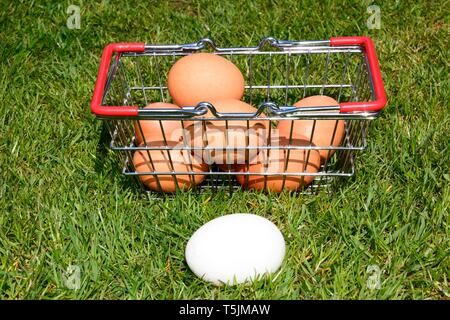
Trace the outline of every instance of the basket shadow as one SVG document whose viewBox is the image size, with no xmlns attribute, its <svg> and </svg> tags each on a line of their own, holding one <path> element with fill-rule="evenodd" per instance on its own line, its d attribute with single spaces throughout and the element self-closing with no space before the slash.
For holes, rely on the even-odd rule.
<svg viewBox="0 0 450 320">
<path fill-rule="evenodd" d="M 94 163 L 94 169 L 97 174 L 108 175 L 112 175 L 120 180 L 120 185 L 125 189 L 131 191 L 136 194 L 142 193 L 142 188 L 139 184 L 135 179 L 131 179 L 127 177 L 122 174 L 122 169 L 120 165 L 123 162 L 118 161 L 120 157 L 117 153 L 109 149 L 111 138 L 111 136 L 108 130 L 107 124 L 103 121 L 102 122 L 101 131 L 99 137 L 96 148 L 96 155 Z"/>
<path fill-rule="evenodd" d="M 97 141 L 96 151 L 96 155 L 94 163 L 94 169 L 96 173 L 99 173 L 104 172 L 106 158 L 108 154 L 108 147 L 109 143 L 110 135 L 107 129 L 106 123 L 102 122 L 101 130 L 98 142 Z"/>
</svg>

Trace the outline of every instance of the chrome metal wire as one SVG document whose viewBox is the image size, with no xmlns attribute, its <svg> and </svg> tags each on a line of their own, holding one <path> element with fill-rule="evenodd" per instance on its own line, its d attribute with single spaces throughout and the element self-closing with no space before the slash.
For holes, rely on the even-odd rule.
<svg viewBox="0 0 450 320">
<path fill-rule="evenodd" d="M 107 129 L 111 136 L 110 148 L 120 154 L 123 165 L 123 174 L 135 177 L 142 175 L 152 176 L 161 190 L 161 177 L 171 176 L 177 185 L 179 175 L 189 176 L 193 180 L 196 175 L 205 175 L 206 179 L 196 187 L 197 191 L 227 189 L 231 192 L 241 187 L 234 176 L 244 176 L 244 185 L 248 184 L 250 176 L 263 176 L 265 189 L 268 177 L 280 176 L 284 187 L 287 177 L 301 177 L 302 181 L 309 176 L 315 176 L 314 182 L 299 192 L 307 193 L 330 192 L 337 178 L 353 176 L 356 155 L 367 147 L 366 133 L 370 120 L 377 117 L 378 113 L 365 112 L 355 113 L 340 113 L 339 105 L 298 108 L 292 106 L 297 100 L 313 95 L 328 95 L 340 102 L 369 101 L 374 98 L 374 89 L 364 52 L 359 46 L 331 47 L 328 41 L 291 41 L 265 38 L 256 47 L 242 47 L 220 48 L 211 40 L 206 38 L 190 44 L 174 45 L 146 45 L 143 53 L 125 52 L 115 56 L 111 61 L 103 99 L 104 105 L 136 105 L 140 106 L 138 118 L 103 118 L 107 123 Z M 229 58 L 243 73 L 245 80 L 244 101 L 256 107 L 255 113 L 220 113 L 209 101 L 195 106 L 186 106 L 180 109 L 143 109 L 151 102 L 171 102 L 166 83 L 168 73 L 172 65 L 183 56 L 208 49 L 213 53 Z M 225 152 L 227 156 L 236 151 L 245 153 L 244 170 L 237 171 L 229 163 L 222 172 L 214 163 L 205 171 L 195 171 L 193 165 L 194 155 L 199 153 L 207 156 L 214 152 Z M 311 173 L 304 170 L 300 172 L 286 172 L 293 150 L 307 150 L 306 164 L 313 150 L 326 150 L 328 154 L 335 153 L 322 163 L 318 172 Z M 174 121 L 180 123 L 183 129 L 187 128 L 186 123 L 201 123 L 202 133 L 202 146 L 190 144 L 184 130 L 182 142 L 174 146 L 168 143 L 168 135 L 164 131 L 164 121 Z M 284 172 L 268 172 L 254 173 L 249 171 L 249 156 L 252 151 L 265 154 L 268 160 L 273 150 L 283 150 L 285 157 L 283 161 Z M 317 146 L 312 143 L 317 121 L 326 119 L 336 120 L 329 145 Z M 307 137 L 309 144 L 298 146 L 293 144 L 293 128 L 295 121 L 313 120 L 312 136 Z M 260 146 L 250 145 L 250 122 L 256 120 L 267 121 L 267 142 Z M 208 146 L 207 123 L 225 123 L 225 145 L 220 147 Z M 157 120 L 163 137 L 161 145 L 149 145 L 140 121 Z M 279 120 L 291 120 L 289 143 L 285 145 L 273 145 L 271 140 L 276 125 Z M 230 143 L 229 130 L 237 120 L 246 122 L 245 146 L 236 147 Z M 187 153 L 189 160 L 189 171 L 176 171 L 170 152 L 177 149 Z M 148 158 L 150 172 L 137 172 L 133 164 L 133 154 L 138 151 L 144 152 Z M 152 150 L 167 153 L 169 171 L 157 171 L 152 157 Z M 333 146 L 339 120 L 345 122 L 345 134 L 340 146 Z M 139 145 L 136 137 L 138 133 L 145 143 Z M 202 118 L 208 112 L 213 115 Z"/>
</svg>

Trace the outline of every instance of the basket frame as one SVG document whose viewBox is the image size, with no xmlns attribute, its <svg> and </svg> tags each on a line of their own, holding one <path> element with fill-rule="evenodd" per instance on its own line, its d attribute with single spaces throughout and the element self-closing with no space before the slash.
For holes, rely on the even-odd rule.
<svg viewBox="0 0 450 320">
<path fill-rule="evenodd" d="M 282 41 L 270 37 L 264 39 L 255 47 L 243 47 L 219 48 L 212 40 L 205 38 L 194 43 L 178 45 L 149 45 L 142 43 L 117 43 L 109 45 L 104 49 L 91 104 L 91 110 L 97 118 L 106 121 L 111 137 L 110 148 L 122 154 L 123 164 L 123 174 L 138 177 L 144 175 L 153 175 L 158 181 L 158 176 L 171 176 L 176 180 L 177 175 L 208 175 L 210 180 L 221 179 L 231 191 L 236 189 L 236 183 L 232 181 L 232 176 L 239 174 L 247 178 L 252 175 L 271 176 L 283 176 L 283 186 L 286 177 L 291 176 L 307 177 L 313 174 L 320 183 L 313 183 L 307 191 L 316 193 L 321 189 L 328 190 L 328 184 L 323 183 L 335 178 L 352 176 L 355 172 L 355 152 L 363 150 L 368 146 L 366 137 L 369 120 L 377 118 L 387 102 L 378 62 L 373 43 L 369 37 L 340 37 L 327 40 L 303 41 Z M 328 62 L 330 55 L 337 53 L 346 54 L 361 54 L 365 62 L 360 66 L 366 73 L 368 90 L 370 94 L 370 99 L 359 101 L 346 101 L 330 106 L 314 106 L 300 109 L 290 105 L 277 103 L 269 100 L 259 104 L 255 113 L 221 114 L 210 102 L 202 102 L 195 106 L 185 106 L 180 109 L 145 109 L 137 105 L 133 105 L 131 97 L 133 90 L 142 90 L 145 96 L 146 90 L 161 90 L 161 97 L 165 88 L 159 78 L 159 86 L 145 86 L 141 76 L 142 86 L 132 86 L 128 82 L 121 59 L 169 56 L 176 58 L 206 49 L 209 46 L 218 55 L 268 56 L 283 55 L 289 58 L 293 55 L 327 55 L 325 77 L 328 70 Z M 356 137 L 340 146 L 291 146 L 292 132 L 287 146 L 275 146 L 270 144 L 256 148 L 265 151 L 269 154 L 270 150 L 283 149 L 288 154 L 287 161 L 291 150 L 310 150 L 324 150 L 334 151 L 343 155 L 343 166 L 346 170 L 327 170 L 328 160 L 323 163 L 319 172 L 312 174 L 305 171 L 299 172 L 256 173 L 229 170 L 219 171 L 212 168 L 207 172 L 179 171 L 171 170 L 164 171 L 136 172 L 131 160 L 133 153 L 142 150 L 146 152 L 157 151 L 167 152 L 171 163 L 170 155 L 175 149 L 186 150 L 190 152 L 205 151 L 205 147 L 194 147 L 186 144 L 175 147 L 169 147 L 164 136 L 165 146 L 137 145 L 134 137 L 129 129 L 132 120 L 158 120 L 183 122 L 194 119 L 202 123 L 219 121 L 230 122 L 247 120 L 247 126 L 250 120 L 259 119 L 262 113 L 266 114 L 265 120 L 273 121 L 286 120 L 314 120 L 314 126 L 316 121 L 328 119 L 345 121 L 346 139 L 352 137 L 353 130 L 357 131 Z M 106 105 L 113 81 L 122 70 L 126 91 L 122 105 Z M 251 83 L 246 85 L 246 90 L 264 89 L 268 90 L 285 89 L 287 94 L 288 90 L 301 88 L 305 90 L 313 88 L 324 90 L 330 87 L 325 82 L 321 85 L 289 84 L 278 86 L 271 85 L 270 80 L 267 86 L 257 86 Z M 251 151 L 253 147 L 248 145 L 242 148 L 225 146 L 221 149 L 225 152 L 232 150 Z M 219 183 L 212 185 L 208 182 L 197 189 L 214 189 Z M 212 113 L 212 117 L 204 117 L 198 120 L 194 117 L 204 116 L 208 111 Z M 339 98 L 345 84 L 341 83 L 333 86 L 340 88 Z M 347 60 L 345 69 L 349 66 Z"/>
</svg>

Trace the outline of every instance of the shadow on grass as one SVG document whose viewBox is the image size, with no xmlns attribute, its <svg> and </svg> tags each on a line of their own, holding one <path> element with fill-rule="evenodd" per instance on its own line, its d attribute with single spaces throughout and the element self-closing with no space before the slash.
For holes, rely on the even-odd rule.
<svg viewBox="0 0 450 320">
<path fill-rule="evenodd" d="M 94 166 L 96 174 L 97 173 L 104 172 L 105 164 L 108 153 L 108 150 L 110 139 L 111 138 L 109 132 L 108 132 L 106 123 L 102 121 L 101 133 L 100 134 L 96 149 L 96 156 Z"/>
<path fill-rule="evenodd" d="M 120 183 L 124 190 L 132 193 L 138 195 L 144 192 L 137 178 L 133 177 L 128 177 L 122 174 L 122 162 L 118 153 L 109 149 L 111 138 L 111 136 L 108 130 L 107 124 L 103 121 L 102 122 L 101 130 L 96 148 L 96 156 L 94 164 L 94 169 L 97 174 L 112 175 L 115 179 L 119 179 Z"/>
</svg>

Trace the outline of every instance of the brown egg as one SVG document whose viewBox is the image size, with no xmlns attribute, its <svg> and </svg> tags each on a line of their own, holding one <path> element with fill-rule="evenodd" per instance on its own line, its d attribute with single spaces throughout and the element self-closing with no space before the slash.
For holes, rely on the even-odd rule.
<svg viewBox="0 0 450 320">
<path fill-rule="evenodd" d="M 222 148 L 226 147 L 235 148 L 248 147 L 246 146 L 257 147 L 266 145 L 267 129 L 270 124 L 268 120 L 257 120 L 248 120 L 209 121 L 203 126 L 199 120 L 193 125 L 197 128 L 195 137 L 191 137 L 192 145 L 213 148 Z M 251 161 L 258 155 L 258 149 L 238 149 L 223 150 L 217 149 L 215 150 L 203 150 L 201 155 L 206 163 L 210 164 L 215 163 L 219 165 L 225 164 L 242 164 Z M 257 109 L 246 103 L 235 99 L 225 99 L 223 100 L 212 100 L 211 102 L 218 112 L 227 113 L 254 113 Z M 213 117 L 212 113 L 208 113 L 205 117 Z M 259 117 L 266 117 L 262 113 Z M 197 151 L 196 155 L 199 155 Z"/>
<path fill-rule="evenodd" d="M 195 53 L 180 59 L 173 65 L 169 72 L 167 84 L 169 92 L 176 104 L 180 106 L 194 106 L 201 102 L 208 102 L 219 99 L 233 98 L 238 100 L 242 98 L 244 91 L 244 79 L 242 74 L 238 68 L 230 61 L 218 55 L 207 53 Z"/>
<path fill-rule="evenodd" d="M 182 126 L 181 121 L 177 120 L 171 121 L 173 120 L 141 120 L 139 121 L 134 121 L 135 134 L 136 138 L 137 145 L 140 145 L 143 141 L 142 134 L 143 132 L 145 139 L 147 143 L 151 143 L 155 141 L 161 141 L 162 145 L 164 145 L 164 136 L 167 141 L 181 141 L 182 138 L 181 133 Z M 172 109 L 181 108 L 176 105 L 168 103 L 157 102 L 155 103 L 151 103 L 143 109 L 159 108 L 164 109 Z M 139 123 L 142 130 L 142 133 L 139 127 Z M 162 134 L 164 129 L 164 135 Z"/>
<path fill-rule="evenodd" d="M 312 143 L 318 147 L 331 146 L 335 147 L 340 146 L 345 134 L 345 122 L 342 120 L 316 120 L 315 128 L 314 125 L 314 120 L 297 120 L 293 121 L 287 120 L 279 121 L 278 127 L 280 134 L 289 137 L 292 122 L 294 122 L 293 130 L 292 132 L 298 135 L 304 135 L 309 141 L 312 136 Z M 304 107 L 319 106 L 331 106 L 338 105 L 338 102 L 332 98 L 327 96 L 318 96 L 320 95 L 304 98 L 293 105 L 300 108 Z M 335 150 L 319 150 L 320 155 L 323 162 L 334 154 Z M 314 127 L 314 135 L 313 132 L 313 126 Z M 333 139 L 333 131 L 334 132 L 334 138 Z"/>
<path fill-rule="evenodd" d="M 139 150 L 134 153 L 133 162 L 136 172 L 154 172 L 156 176 L 152 174 L 144 175 L 139 175 L 140 179 L 145 186 L 151 190 L 170 193 L 176 192 L 177 186 L 182 190 L 186 190 L 204 181 L 205 175 L 191 175 L 187 174 L 169 175 L 157 175 L 156 172 L 207 172 L 209 169 L 207 164 L 200 162 L 186 150 L 172 149 L 170 150 Z M 174 142 L 168 142 L 168 147 L 175 148 L 177 144 Z M 160 145 L 160 142 L 154 142 L 149 145 Z M 159 181 L 160 186 L 158 185 L 157 178 Z M 173 169 L 171 165 L 173 163 Z"/>
<path fill-rule="evenodd" d="M 320 169 L 320 156 L 317 150 L 298 149 L 294 150 L 271 149 L 267 155 L 267 150 L 261 151 L 255 161 L 248 166 L 248 172 L 253 173 L 282 173 L 286 172 L 295 173 L 299 173 L 303 172 L 314 173 Z M 263 190 L 280 193 L 283 190 L 296 191 L 309 184 L 314 180 L 315 176 L 276 176 L 248 175 L 248 182 L 245 175 L 236 175 L 237 181 L 245 188 L 250 189 Z M 306 137 L 293 135 L 291 143 L 292 146 L 309 146 L 310 144 Z M 272 140 L 272 145 L 284 146 L 289 145 L 289 139 L 283 136 L 274 136 Z M 247 172 L 247 165 L 241 165 L 237 168 L 239 172 Z"/>
</svg>

